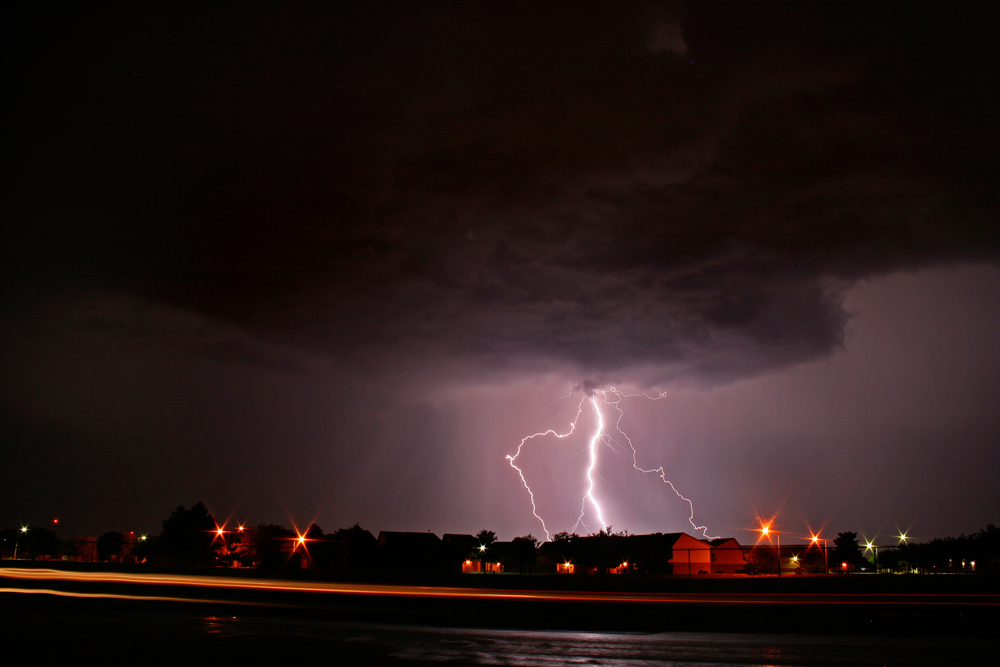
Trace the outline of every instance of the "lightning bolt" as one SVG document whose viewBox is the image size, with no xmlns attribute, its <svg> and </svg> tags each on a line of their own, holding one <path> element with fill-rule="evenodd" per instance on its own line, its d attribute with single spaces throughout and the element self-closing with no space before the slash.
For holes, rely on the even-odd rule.
<svg viewBox="0 0 1000 667">
<path fill-rule="evenodd" d="M 523 471 L 516 462 L 526 444 L 535 438 L 551 435 L 561 439 L 572 435 L 575 431 L 584 409 L 584 404 L 589 400 L 593 407 L 596 420 L 596 427 L 587 449 L 590 455 L 589 463 L 586 472 L 587 490 L 581 500 L 581 510 L 573 530 L 586 525 L 583 521 L 588 501 L 593 505 L 602 529 L 607 528 L 600 505 L 594 495 L 594 475 L 597 467 L 598 445 L 603 442 L 616 453 L 615 445 L 619 444 L 605 429 L 604 419 L 596 395 L 601 395 L 605 404 L 614 408 L 619 413 L 615 428 L 624 439 L 632 453 L 633 469 L 645 474 L 655 473 L 670 487 L 677 496 L 688 504 L 690 511 L 688 522 L 707 539 L 716 539 L 707 534 L 707 527 L 697 525 L 694 519 L 695 512 L 693 502 L 682 494 L 667 477 L 663 466 L 651 469 L 644 469 L 638 465 L 638 453 L 630 438 L 621 427 L 624 411 L 621 404 L 626 397 L 643 396 L 650 400 L 659 400 L 665 397 L 668 393 L 662 392 L 656 396 L 645 394 L 625 394 L 613 387 L 591 391 L 580 400 L 575 418 L 571 421 L 568 432 L 560 433 L 552 429 L 527 436 L 521 440 L 515 453 L 506 457 L 509 463 L 518 473 L 523 486 L 528 493 L 533 515 L 539 521 L 546 536 L 546 540 L 551 540 L 551 536 L 543 519 L 538 513 L 534 494 L 526 479 Z"/>
<path fill-rule="evenodd" d="M 574 533 L 579 525 L 587 526 L 582 522 L 588 499 L 594 506 L 602 529 L 607 527 L 599 504 L 593 496 L 594 481 L 593 476 L 596 465 L 598 444 L 605 436 L 603 417 L 597 403 L 596 392 L 591 397 L 597 420 L 597 427 L 589 445 L 590 461 L 587 471 L 588 489 L 581 502 L 581 512 L 573 528 Z"/>
<path fill-rule="evenodd" d="M 667 477 L 663 466 L 651 469 L 646 469 L 639 467 L 637 459 L 637 452 L 631 440 L 621 427 L 621 421 L 624 416 L 624 411 L 620 404 L 624 398 L 640 395 L 638 394 L 624 394 L 615 388 L 611 387 L 606 391 L 601 392 L 604 396 L 605 403 L 615 408 L 619 414 L 615 429 L 624 437 L 632 452 L 633 458 L 633 468 L 645 474 L 656 473 L 665 484 L 669 485 L 676 495 L 688 504 L 690 509 L 689 522 L 696 531 L 700 531 L 705 539 L 717 539 L 719 536 L 708 536 L 706 526 L 699 526 L 694 520 L 695 513 L 693 502 L 682 494 Z M 641 394 L 651 400 L 660 400 L 666 396 L 667 392 L 661 392 L 658 396 L 652 397 L 646 394 Z M 609 400 L 608 393 L 615 395 L 615 400 Z"/>
<path fill-rule="evenodd" d="M 561 439 L 569 436 L 574 433 L 575 429 L 583 410 L 583 405 L 586 400 L 585 396 L 579 403 L 577 414 L 571 422 L 569 430 L 561 434 L 552 429 L 527 436 L 522 439 L 515 454 L 505 456 L 510 464 L 518 473 L 523 485 L 528 492 L 533 514 L 540 523 L 546 534 L 546 540 L 550 542 L 551 538 L 544 521 L 538 513 L 533 492 L 528 484 L 520 467 L 517 466 L 515 461 L 520 454 L 526 442 L 535 438 L 551 435 Z"/>
</svg>

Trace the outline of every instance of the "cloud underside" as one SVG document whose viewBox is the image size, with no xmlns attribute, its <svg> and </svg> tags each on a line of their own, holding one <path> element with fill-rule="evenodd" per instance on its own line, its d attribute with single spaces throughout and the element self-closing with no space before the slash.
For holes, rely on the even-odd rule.
<svg viewBox="0 0 1000 667">
<path fill-rule="evenodd" d="M 963 33 L 961 46 L 926 41 L 926 17 L 824 15 L 824 11 L 678 13 L 656 5 L 652 10 L 567 13 L 548 9 L 531 17 L 456 12 L 447 22 L 431 11 L 396 17 L 362 11 L 297 24 L 251 13 L 240 19 L 257 38 L 246 44 L 221 29 L 185 37 L 187 60 L 147 53 L 135 44 L 136 70 L 158 75 L 123 92 L 81 65 L 72 91 L 96 110 L 120 92 L 129 116 L 96 115 L 45 141 L 100 161 L 90 181 L 86 169 L 50 176 L 81 196 L 21 206 L 25 243 L 8 264 L 14 277 L 40 273 L 124 299 L 113 316 L 95 307 L 93 325 L 121 327 L 224 361 L 292 371 L 309 368 L 302 355 L 329 355 L 379 369 L 399 365 L 464 367 L 467 372 L 564 372 L 611 382 L 640 375 L 650 382 L 720 383 L 828 355 L 842 345 L 847 319 L 840 296 L 856 279 L 939 263 L 997 259 L 998 237 L 994 211 L 996 132 L 972 53 L 983 35 Z M 54 168 L 40 142 L 25 154 L 25 182 L 44 183 Z M 34 111 L 17 107 L 29 135 Z M 202 18 L 229 27 L 232 16 Z M 838 41 L 846 30 L 854 41 L 848 50 Z M 160 315 L 136 315 L 138 302 Z"/>
</svg>

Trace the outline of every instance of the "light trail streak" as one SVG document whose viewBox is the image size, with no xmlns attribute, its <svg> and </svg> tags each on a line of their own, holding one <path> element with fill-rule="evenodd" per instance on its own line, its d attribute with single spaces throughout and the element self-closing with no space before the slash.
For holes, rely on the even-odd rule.
<svg viewBox="0 0 1000 667">
<path fill-rule="evenodd" d="M 17 588 L 0 588 L 0 593 L 38 594 L 87 599 L 108 599 L 136 601 L 178 602 L 201 603 L 214 603 L 218 604 L 227 603 L 231 604 L 235 601 L 228 601 L 199 598 L 188 598 L 172 596 L 149 596 L 103 593 L 85 593 L 65 591 L 54 589 L 45 589 L 31 588 L 27 589 Z M 258 603 L 242 602 L 241 604 L 260 606 L 271 606 L 264 603 Z"/>
<path fill-rule="evenodd" d="M 667 604 L 869 605 L 974 606 L 1000 608 L 1000 596 L 993 594 L 892 593 L 846 594 L 812 593 L 691 593 L 501 590 L 491 589 L 321 582 L 297 582 L 206 576 L 114 573 L 86 573 L 46 569 L 27 571 L 0 568 L 0 579 L 49 582 L 49 588 L 0 588 L 0 593 L 31 593 L 82 598 L 194 602 L 210 602 L 272 606 L 287 606 L 228 599 L 224 600 L 163 595 L 152 596 L 64 591 L 50 587 L 60 582 L 87 582 L 94 584 L 166 585 L 224 590 L 243 590 L 269 592 L 298 592 L 410 598 L 457 599 L 492 599 L 585 602 L 615 602 Z"/>
<path fill-rule="evenodd" d="M 590 458 L 586 472 L 587 490 L 582 499 L 580 513 L 572 529 L 574 533 L 581 525 L 586 531 L 587 527 L 583 520 L 589 500 L 593 506 L 603 531 L 608 527 L 600 505 L 594 495 L 594 475 L 596 470 L 598 442 L 604 441 L 612 451 L 618 451 L 612 446 L 619 443 L 606 431 L 602 412 L 596 396 L 601 395 L 605 404 L 614 408 L 619 413 L 615 427 L 624 439 L 632 453 L 633 469 L 644 474 L 656 474 L 682 500 L 688 504 L 689 510 L 688 520 L 692 527 L 706 539 L 715 539 L 719 536 L 709 536 L 707 527 L 696 523 L 693 501 L 682 494 L 668 477 L 663 466 L 650 469 L 641 468 L 638 463 L 638 453 L 631 439 L 621 426 L 624 413 L 621 403 L 625 398 L 639 396 L 652 400 L 660 400 L 667 396 L 666 391 L 654 396 L 646 394 L 625 394 L 613 386 L 606 389 L 597 389 L 589 392 L 581 399 L 576 416 L 565 433 L 559 433 L 552 429 L 527 436 L 521 440 L 515 453 L 506 457 L 509 463 L 518 473 L 524 487 L 528 493 L 533 515 L 540 523 L 548 541 L 552 539 L 544 519 L 539 515 L 534 492 L 527 481 L 523 470 L 516 462 L 527 442 L 535 438 L 551 435 L 561 439 L 574 434 L 588 397 L 592 404 L 596 420 L 596 428 L 588 446 Z"/>
</svg>

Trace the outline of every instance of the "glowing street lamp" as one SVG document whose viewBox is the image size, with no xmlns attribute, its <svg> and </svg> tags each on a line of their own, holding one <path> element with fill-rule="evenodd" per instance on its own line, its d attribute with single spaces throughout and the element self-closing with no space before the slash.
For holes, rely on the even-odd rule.
<svg viewBox="0 0 1000 667">
<path fill-rule="evenodd" d="M 811 535 L 811 540 L 812 544 L 819 548 L 818 542 L 822 539 L 824 543 L 823 547 L 824 559 L 824 564 L 825 572 L 829 574 L 828 557 L 828 550 L 827 541 L 825 538 L 821 538 L 817 535 Z"/>
<path fill-rule="evenodd" d="M 779 579 L 781 576 L 781 562 L 780 539 L 780 534 L 777 530 L 772 533 L 776 536 L 777 542 L 777 553 L 778 575 Z M 771 532 L 770 524 L 765 524 L 760 527 L 761 539 L 766 538 L 770 539 Z"/>
<path fill-rule="evenodd" d="M 481 566 L 482 574 L 487 574 L 488 569 L 485 554 L 487 547 L 486 545 L 480 544 L 478 548 L 479 552 L 479 561 Z"/>
<path fill-rule="evenodd" d="M 20 536 L 26 534 L 28 530 L 27 526 L 22 526 L 19 532 L 15 537 L 15 545 L 14 550 L 13 559 L 16 560 L 17 554 L 18 541 L 17 541 Z"/>
<path fill-rule="evenodd" d="M 866 547 L 865 551 L 872 551 L 873 555 L 873 563 L 876 575 L 878 573 L 878 567 L 877 552 L 878 546 L 873 544 L 871 541 L 866 541 Z"/>
<path fill-rule="evenodd" d="M 215 533 L 213 535 L 212 543 L 214 544 L 215 540 L 217 539 L 221 541 L 223 545 L 226 545 L 225 534 L 225 526 L 219 526 L 217 523 L 215 530 L 209 532 Z"/>
</svg>

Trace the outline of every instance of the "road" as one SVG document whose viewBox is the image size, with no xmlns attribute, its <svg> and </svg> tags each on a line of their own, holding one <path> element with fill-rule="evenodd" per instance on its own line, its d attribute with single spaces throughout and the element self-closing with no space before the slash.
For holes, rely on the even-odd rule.
<svg viewBox="0 0 1000 667">
<path fill-rule="evenodd" d="M 878 594 L 695 592 L 672 593 L 521 590 L 299 581 L 177 574 L 95 572 L 0 567 L 0 646 L 14 647 L 3 656 L 15 658 L 11 664 L 51 664 L 62 661 L 53 651 L 54 639 L 77 655 L 112 650 L 119 655 L 143 654 L 143 664 L 214 664 L 220 662 L 286 660 L 292 650 L 333 655 L 338 664 L 652 664 L 693 665 L 712 663 L 803 665 L 932 665 L 950 662 L 984 662 L 993 654 L 993 633 L 1000 624 L 1000 596 L 959 594 Z"/>
<path fill-rule="evenodd" d="M 1000 613 L 1000 594 L 841 594 L 819 593 L 800 594 L 782 593 L 656 593 L 569 591 L 505 590 L 483 588 L 389 585 L 362 583 L 346 583 L 147 573 L 77 572 L 52 569 L 18 569 L 0 568 L 0 593 L 44 593 L 67 596 L 195 601 L 218 600 L 236 601 L 228 594 L 234 592 L 251 593 L 306 594 L 314 596 L 313 602 L 321 603 L 324 596 L 374 596 L 384 598 L 406 598 L 462 600 L 605 603 L 656 605 L 750 605 L 893 606 L 915 606 L 946 609 L 950 607 L 981 608 L 987 612 Z M 134 593 L 100 592 L 109 585 L 132 587 Z M 140 591 L 164 589 L 168 592 L 147 595 Z M 213 598 L 213 591 L 221 596 Z"/>
</svg>

